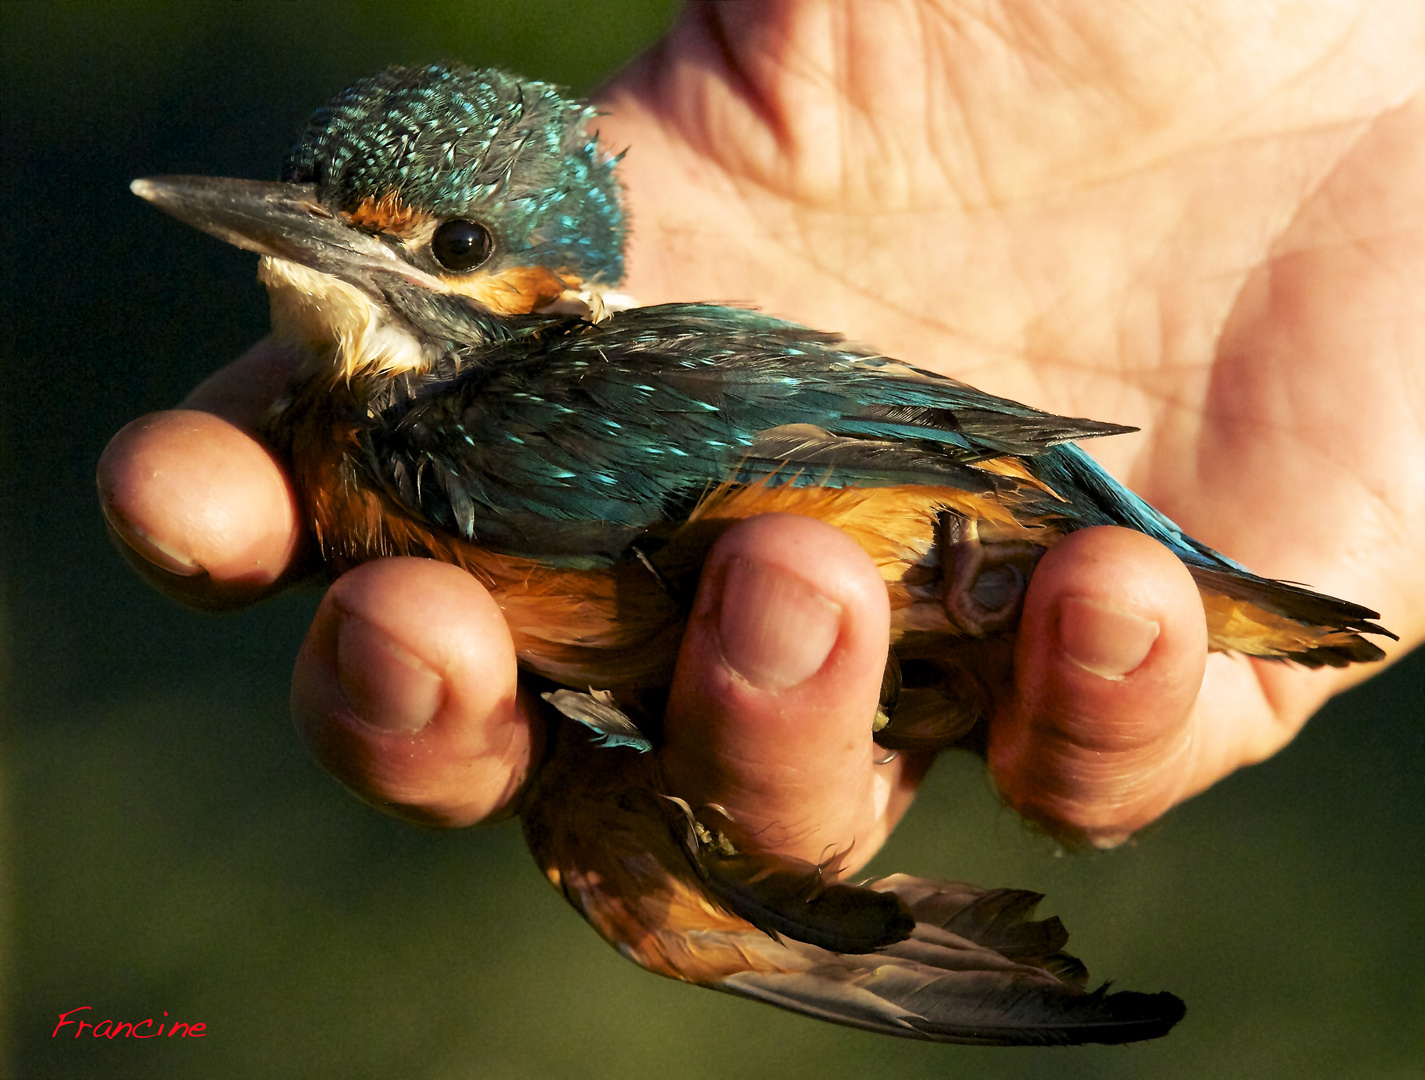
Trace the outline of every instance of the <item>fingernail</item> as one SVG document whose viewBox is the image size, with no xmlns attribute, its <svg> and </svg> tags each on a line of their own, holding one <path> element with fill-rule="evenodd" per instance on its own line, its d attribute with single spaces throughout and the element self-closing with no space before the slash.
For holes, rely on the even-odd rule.
<svg viewBox="0 0 1425 1080">
<path fill-rule="evenodd" d="M 795 576 L 745 559 L 732 559 L 726 569 L 722 593 L 719 627 L 724 660 L 747 682 L 762 690 L 777 691 L 801 684 L 821 669 L 839 636 L 842 608 Z"/>
<path fill-rule="evenodd" d="M 1160 632 L 1160 624 L 1117 607 L 1078 597 L 1068 597 L 1061 601 L 1059 607 L 1059 643 L 1064 656 L 1075 665 L 1097 676 L 1114 681 L 1121 681 L 1143 664 Z"/>
<path fill-rule="evenodd" d="M 362 617 L 342 610 L 338 627 L 336 658 L 339 683 L 349 703 L 360 720 L 383 731 L 410 733 L 421 730 L 433 719 L 443 700 L 444 681 L 431 667 Z"/>
<path fill-rule="evenodd" d="M 203 573 L 204 567 L 188 555 L 164 544 L 146 533 L 101 502 L 101 509 L 107 522 L 116 535 L 120 537 L 129 548 L 158 568 L 179 576 L 191 577 Z"/>
</svg>

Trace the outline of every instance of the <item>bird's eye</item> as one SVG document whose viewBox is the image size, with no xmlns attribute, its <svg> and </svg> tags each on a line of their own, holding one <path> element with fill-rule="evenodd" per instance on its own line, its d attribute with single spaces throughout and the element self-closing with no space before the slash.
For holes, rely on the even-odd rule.
<svg viewBox="0 0 1425 1080">
<path fill-rule="evenodd" d="M 452 220 L 441 224 L 435 231 L 431 240 L 431 252 L 438 263 L 447 270 L 454 272 L 463 272 L 475 269 L 488 259 L 493 249 L 493 240 L 488 230 L 480 224 L 465 220 Z"/>
</svg>

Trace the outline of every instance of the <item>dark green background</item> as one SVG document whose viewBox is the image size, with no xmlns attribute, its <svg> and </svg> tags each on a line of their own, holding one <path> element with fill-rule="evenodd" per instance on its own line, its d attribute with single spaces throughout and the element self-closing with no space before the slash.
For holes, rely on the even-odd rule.
<svg viewBox="0 0 1425 1080">
<path fill-rule="evenodd" d="M 1286 752 L 1186 805 L 1123 851 L 1062 858 L 1000 808 L 974 763 L 947 759 L 877 867 L 1045 890 L 1095 974 L 1138 989 L 1172 988 L 1189 1002 L 1189 1016 L 1168 1040 L 1136 1047 L 1005 1051 L 919 1045 L 846 1031 L 644 975 L 599 942 L 537 876 L 514 826 L 439 835 L 396 824 L 359 805 L 306 759 L 286 721 L 287 672 L 317 595 L 309 590 L 221 620 L 190 614 L 143 588 L 105 543 L 92 489 L 93 466 L 107 438 L 132 416 L 173 404 L 192 383 L 264 331 L 266 308 L 251 257 L 181 227 L 127 193 L 130 178 L 169 171 L 268 177 L 309 109 L 352 80 L 391 62 L 448 58 L 501 65 L 585 90 L 659 33 L 671 4 L 648 2 L 1 4 L 4 188 L 3 602 L 10 637 L 3 765 L 5 1075 L 23 1077 L 1042 1077 L 1416 1077 L 1425 1057 L 1425 657 L 1420 654 L 1328 708 Z M 207 1023 L 208 1038 L 183 1042 L 49 1038 L 59 1012 L 88 1003 L 96 1016 L 132 1021 L 162 1015 Z"/>
</svg>

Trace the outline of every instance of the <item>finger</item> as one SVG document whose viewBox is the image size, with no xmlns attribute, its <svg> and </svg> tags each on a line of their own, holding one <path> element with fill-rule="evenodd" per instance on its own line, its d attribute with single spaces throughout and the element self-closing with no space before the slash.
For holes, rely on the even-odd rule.
<svg viewBox="0 0 1425 1080">
<path fill-rule="evenodd" d="M 462 826 L 509 812 L 542 746 L 542 729 L 531 718 L 538 714 L 518 699 L 515 651 L 502 615 L 487 591 L 460 568 L 427 560 L 400 557 L 364 564 L 335 582 L 321 604 L 297 660 L 292 687 L 292 709 L 297 728 L 319 762 L 362 798 L 407 818 L 431 824 Z"/>
<path fill-rule="evenodd" d="M 236 360 L 210 375 L 185 398 L 182 407 L 206 411 L 227 419 L 249 431 L 255 431 L 266 418 L 274 402 L 291 386 L 302 360 L 295 350 L 269 337 L 257 343 Z"/>
<path fill-rule="evenodd" d="M 1075 532 L 1043 556 L 1026 596 L 1016 649 L 1014 691 L 991 725 L 988 750 L 991 771 L 1003 796 L 1017 810 L 1056 833 L 1109 847 L 1157 817 L 1182 797 L 1192 761 L 1192 715 L 1202 683 L 1207 643 L 1204 613 L 1197 588 L 1183 564 L 1167 548 L 1138 532 L 1108 527 Z"/>
<path fill-rule="evenodd" d="M 758 847 L 817 861 L 849 848 L 848 870 L 872 856 L 904 809 L 924 769 L 902 757 L 882 766 L 871 736 L 888 646 L 889 608 L 885 585 L 872 561 L 845 533 L 809 518 L 769 514 L 740 524 L 720 540 L 709 556 L 683 643 L 666 717 L 663 764 L 671 792 L 698 806 L 716 802 L 727 809 L 735 836 Z"/>
<path fill-rule="evenodd" d="M 207 608 L 232 606 L 256 600 L 294 567 L 301 535 L 298 500 L 283 469 L 267 448 L 239 426 L 205 411 L 177 410 L 146 416 L 126 426 L 109 442 L 98 464 L 97 479 L 101 508 L 126 557 L 146 579 L 159 588 L 193 605 Z"/>
<path fill-rule="evenodd" d="M 253 434 L 273 403 L 291 382 L 298 360 L 292 352 L 267 338 L 201 383 L 178 410 L 153 414 L 126 426 L 109 444 L 99 462 L 97 477 L 101 507 L 120 551 L 140 575 L 156 587 L 196 607 L 211 609 L 243 605 L 263 596 L 281 578 L 295 573 L 301 534 L 297 500 L 281 464 Z"/>
</svg>

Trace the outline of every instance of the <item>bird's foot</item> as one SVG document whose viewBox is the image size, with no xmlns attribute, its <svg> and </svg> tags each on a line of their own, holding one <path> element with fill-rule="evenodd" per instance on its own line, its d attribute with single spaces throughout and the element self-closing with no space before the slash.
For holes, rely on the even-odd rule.
<svg viewBox="0 0 1425 1080">
<path fill-rule="evenodd" d="M 1024 540 L 995 540 L 982 529 L 983 522 L 948 509 L 941 512 L 939 521 L 942 573 L 942 601 L 948 616 L 969 636 L 984 637 L 1013 626 L 1018 620 L 1030 576 L 1045 550 L 1043 546 Z"/>
</svg>

